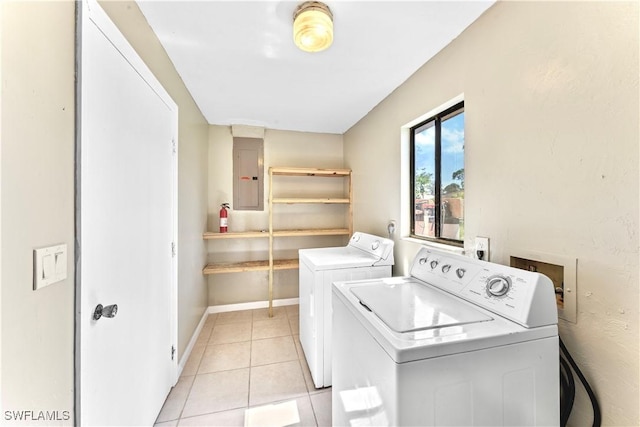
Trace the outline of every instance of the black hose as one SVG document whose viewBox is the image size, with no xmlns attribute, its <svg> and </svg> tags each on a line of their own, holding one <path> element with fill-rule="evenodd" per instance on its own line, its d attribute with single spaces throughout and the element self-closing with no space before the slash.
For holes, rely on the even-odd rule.
<svg viewBox="0 0 640 427">
<path fill-rule="evenodd" d="M 593 409 L 593 427 L 601 427 L 601 415 L 599 405 L 596 397 L 594 393 L 586 379 L 566 348 L 562 340 L 559 337 L 559 343 L 565 357 L 578 377 L 582 383 L 590 399 Z"/>
<path fill-rule="evenodd" d="M 569 417 L 573 407 L 575 396 L 575 382 L 568 363 L 561 355 L 560 359 L 561 377 L 561 393 L 560 416 L 560 427 L 566 427 Z"/>
<path fill-rule="evenodd" d="M 560 369 L 560 395 L 559 393 L 560 401 L 560 427 L 565 427 L 566 425 L 565 421 L 567 410 L 567 393 L 568 383 L 565 372 L 563 372 L 563 368 L 561 364 Z M 560 358 L 560 362 L 562 362 L 562 358 Z"/>
</svg>

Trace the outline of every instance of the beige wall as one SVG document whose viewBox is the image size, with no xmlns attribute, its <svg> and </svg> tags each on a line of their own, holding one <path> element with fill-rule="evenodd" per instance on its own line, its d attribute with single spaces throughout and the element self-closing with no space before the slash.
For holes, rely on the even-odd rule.
<svg viewBox="0 0 640 427">
<path fill-rule="evenodd" d="M 296 132 L 267 129 L 264 134 L 265 210 L 260 212 L 231 210 L 229 214 L 229 231 L 268 230 L 268 169 L 272 166 L 335 168 L 343 166 L 343 140 L 341 135 Z M 219 206 L 224 202 L 233 203 L 232 160 L 233 138 L 230 126 L 210 126 L 209 138 L 209 230 L 218 231 Z M 268 272 L 258 272 L 209 275 L 209 306 L 260 301 L 266 301 L 268 297 Z M 274 228 L 301 228 L 318 227 L 342 224 L 346 217 L 344 206 L 283 205 L 274 209 Z M 209 260 L 219 262 L 268 259 L 268 238 L 218 241 L 208 241 Z M 334 194 L 342 192 L 342 180 L 311 178 L 281 178 L 275 178 L 274 195 L 300 196 L 304 194 Z M 313 238 L 277 238 L 273 247 L 276 258 L 297 257 L 298 247 L 335 246 L 346 244 L 344 237 L 317 237 Z M 298 297 L 298 269 L 274 273 L 274 299 Z"/>
<path fill-rule="evenodd" d="M 5 418 L 5 410 L 35 410 L 67 412 L 73 418 L 74 280 L 73 266 L 74 252 L 74 2 L 1 2 L 1 65 L 2 71 L 1 114 L 1 150 L 2 235 L 1 246 L 2 268 L 1 285 L 2 363 L 1 367 L 2 423 L 16 424 Z M 32 249 L 66 242 L 68 250 L 68 278 L 37 291 L 32 291 Z M 71 424 L 74 420 L 70 419 L 62 424 Z M 47 424 L 61 424 L 53 421 Z"/>
<path fill-rule="evenodd" d="M 465 247 L 470 248 L 475 236 L 489 236 L 492 261 L 507 263 L 514 252 L 535 251 L 578 258 L 578 323 L 560 322 L 560 334 L 599 397 L 605 425 L 630 426 L 639 424 L 638 271 L 639 169 L 638 2 L 499 2 L 478 19 L 475 23 L 345 134 L 345 166 L 354 169 L 356 201 L 354 221 L 356 228 L 381 234 L 388 219 L 400 219 L 401 160 L 400 127 L 464 92 L 466 116 Z M 583 392 L 579 392 L 570 422 L 572 426 L 590 425 L 591 410 Z M 396 273 L 407 274 L 406 266 L 418 248 L 415 243 L 397 240 Z M 372 186 L 375 171 L 383 171 Z"/>
<path fill-rule="evenodd" d="M 179 249 L 178 274 L 178 357 L 181 357 L 207 306 L 207 290 L 206 281 L 202 274 L 202 268 L 206 259 L 205 247 L 201 234 L 206 230 L 207 212 L 207 173 L 208 125 L 160 43 L 134 1 L 117 1 L 100 1 L 101 5 L 112 20 L 118 27 L 177 104 L 179 109 L 178 192 Z"/>
</svg>

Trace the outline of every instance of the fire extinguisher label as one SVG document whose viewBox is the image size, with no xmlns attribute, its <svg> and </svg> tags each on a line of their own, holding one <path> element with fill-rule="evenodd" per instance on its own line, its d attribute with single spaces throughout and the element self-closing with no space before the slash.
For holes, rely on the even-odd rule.
<svg viewBox="0 0 640 427">
<path fill-rule="evenodd" d="M 227 227 L 228 223 L 228 218 L 220 218 L 220 227 Z"/>
</svg>

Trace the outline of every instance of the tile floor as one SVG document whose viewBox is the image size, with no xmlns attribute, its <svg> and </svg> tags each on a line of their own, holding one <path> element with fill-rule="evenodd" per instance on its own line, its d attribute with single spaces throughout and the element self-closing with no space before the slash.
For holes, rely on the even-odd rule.
<svg viewBox="0 0 640 427">
<path fill-rule="evenodd" d="M 296 399 L 301 422 L 299 426 L 331 426 L 331 388 L 315 389 L 299 340 L 298 305 L 282 307 L 274 307 L 274 316 L 269 319 L 267 309 L 240 311 L 209 315 L 178 382 L 169 395 L 156 421 L 156 426 L 244 426 L 245 410 L 251 407 Z"/>
</svg>

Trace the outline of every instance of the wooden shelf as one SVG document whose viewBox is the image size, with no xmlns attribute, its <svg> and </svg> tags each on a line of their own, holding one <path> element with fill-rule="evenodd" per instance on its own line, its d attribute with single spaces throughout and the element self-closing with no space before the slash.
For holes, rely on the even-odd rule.
<svg viewBox="0 0 640 427">
<path fill-rule="evenodd" d="M 218 232 L 206 232 L 202 235 L 205 240 L 216 239 L 231 239 L 254 238 L 267 238 L 269 234 L 267 229 L 263 231 L 257 231 L 235 232 L 220 233 Z"/>
<path fill-rule="evenodd" d="M 274 271 L 299 269 L 299 259 L 274 259 L 274 238 L 283 237 L 326 236 L 350 236 L 352 232 L 352 220 L 353 216 L 351 170 L 347 169 L 297 168 L 289 167 L 270 167 L 269 172 L 269 207 L 268 212 L 269 225 L 268 230 L 259 230 L 223 233 L 215 232 L 203 232 L 203 239 L 208 240 L 268 238 L 269 254 L 269 260 L 220 263 L 215 262 L 207 264 L 202 271 L 204 275 L 260 271 L 269 271 L 268 282 L 269 316 L 272 316 L 273 286 L 274 282 Z M 347 205 L 346 213 L 348 221 L 346 228 L 319 228 L 273 230 L 273 204 L 288 204 Z M 333 178 L 345 178 L 343 191 L 337 193 L 335 197 L 273 197 L 274 176 Z"/>
<path fill-rule="evenodd" d="M 289 167 L 270 167 L 269 172 L 269 259 L 273 260 L 274 256 L 273 251 L 274 238 L 279 237 L 334 235 L 350 235 L 352 230 L 352 186 L 351 177 L 352 171 L 348 169 L 293 168 Z M 348 225 L 347 229 L 299 230 L 273 230 L 274 204 L 339 204 L 348 206 Z M 345 188 L 339 197 L 274 197 L 273 191 L 274 185 L 274 176 L 305 177 L 316 177 L 320 178 L 327 177 L 341 178 L 345 179 Z M 277 269 L 274 263 L 274 268 L 269 269 L 269 316 L 272 316 L 272 307 L 274 278 L 273 271 Z"/>
<path fill-rule="evenodd" d="M 299 176 L 306 176 L 329 177 L 343 177 L 351 175 L 351 169 L 331 169 L 309 168 L 276 167 L 271 167 L 270 171 L 272 175 Z"/>
<path fill-rule="evenodd" d="M 271 203 L 278 204 L 349 204 L 350 200 L 347 198 L 275 198 Z"/>
<path fill-rule="evenodd" d="M 262 260 L 258 261 L 250 261 L 230 263 L 215 263 L 207 264 L 203 270 L 204 275 L 214 274 L 259 271 L 266 271 L 270 270 L 268 260 Z M 281 270 L 296 269 L 299 267 L 299 263 L 298 259 L 285 259 L 281 260 L 274 260 L 273 270 Z"/>
<path fill-rule="evenodd" d="M 276 237 L 317 236 L 327 236 L 350 235 L 350 230 L 347 228 L 333 228 L 331 229 L 296 229 L 274 230 L 272 234 Z M 205 232 L 202 237 L 206 240 L 233 239 L 258 238 L 265 238 L 269 237 L 268 231 L 249 231 L 245 232 L 230 232 L 226 233 L 212 232 Z"/>
<path fill-rule="evenodd" d="M 310 229 L 288 230 L 274 230 L 273 233 L 274 237 L 278 237 L 315 236 L 329 236 L 346 235 L 350 235 L 350 230 L 346 228 L 340 228 L 338 229 Z"/>
</svg>

